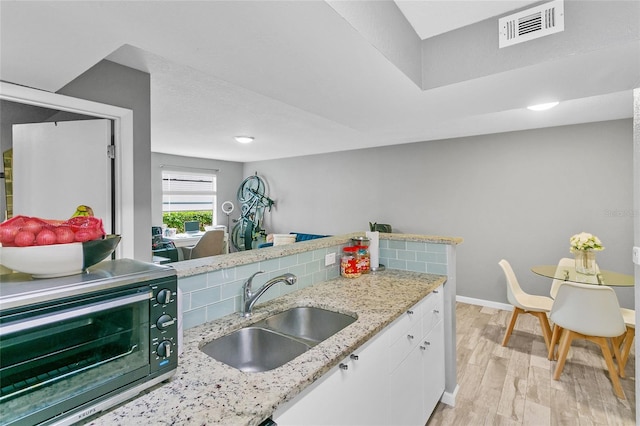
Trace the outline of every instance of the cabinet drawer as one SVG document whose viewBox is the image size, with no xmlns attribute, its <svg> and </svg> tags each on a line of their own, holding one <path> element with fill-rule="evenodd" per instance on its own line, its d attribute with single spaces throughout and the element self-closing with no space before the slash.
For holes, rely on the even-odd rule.
<svg viewBox="0 0 640 426">
<path fill-rule="evenodd" d="M 423 334 L 425 335 L 430 332 L 437 323 L 442 320 L 444 309 L 443 294 L 440 288 L 437 293 L 435 291 L 428 296 L 424 301 L 423 312 Z"/>
<path fill-rule="evenodd" d="M 395 342 L 389 349 L 389 372 L 393 372 L 396 368 L 406 357 L 411 351 L 414 348 L 421 342 L 423 334 L 422 333 L 422 324 L 418 321 L 402 335 Z"/>
<path fill-rule="evenodd" d="M 406 338 L 409 330 L 415 326 L 415 324 L 420 324 L 422 319 L 422 309 L 424 300 L 410 308 L 391 324 L 388 329 L 388 338 L 389 346 L 393 346 L 401 338 Z"/>
</svg>

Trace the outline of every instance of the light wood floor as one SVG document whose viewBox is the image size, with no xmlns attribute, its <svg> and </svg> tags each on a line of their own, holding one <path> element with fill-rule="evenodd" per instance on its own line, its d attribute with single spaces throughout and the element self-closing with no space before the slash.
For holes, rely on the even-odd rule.
<svg viewBox="0 0 640 426">
<path fill-rule="evenodd" d="M 575 340 L 571 348 L 560 381 L 551 379 L 557 362 L 547 360 L 545 345 L 537 319 L 530 315 L 520 315 L 507 347 L 502 347 L 501 343 L 510 314 L 506 311 L 461 303 L 457 303 L 457 373 L 459 390 L 454 408 L 440 402 L 427 424 L 431 426 L 444 425 L 635 425 L 635 351 L 631 353 L 625 371 L 627 378 L 620 379 L 627 399 L 622 401 L 615 396 L 599 346 L 583 340 Z"/>
</svg>

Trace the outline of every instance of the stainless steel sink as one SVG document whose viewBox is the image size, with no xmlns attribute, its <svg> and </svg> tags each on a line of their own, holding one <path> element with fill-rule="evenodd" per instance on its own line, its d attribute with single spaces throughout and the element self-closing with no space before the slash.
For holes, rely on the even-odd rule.
<svg viewBox="0 0 640 426">
<path fill-rule="evenodd" d="M 200 349 L 208 355 L 221 362 L 245 372 L 258 372 L 267 371 L 278 367 L 290 361 L 357 320 L 348 315 L 319 308 L 309 307 L 297 307 L 274 315 L 247 327 L 237 330 L 208 343 Z"/>
<path fill-rule="evenodd" d="M 204 353 L 230 366 L 245 372 L 258 372 L 271 370 L 282 365 L 308 350 L 309 346 L 301 342 L 262 328 L 246 327 L 212 341 L 201 348 Z"/>
<path fill-rule="evenodd" d="M 254 324 L 255 327 L 261 327 L 273 330 L 297 338 L 313 346 L 323 341 L 357 320 L 349 315 L 314 307 L 297 307 L 272 316 Z"/>
</svg>

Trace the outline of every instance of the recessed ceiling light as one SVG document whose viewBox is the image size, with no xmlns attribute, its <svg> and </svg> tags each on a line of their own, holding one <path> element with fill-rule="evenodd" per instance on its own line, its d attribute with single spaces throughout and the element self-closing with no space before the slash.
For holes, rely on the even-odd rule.
<svg viewBox="0 0 640 426">
<path fill-rule="evenodd" d="M 254 139 L 254 137 L 248 136 L 236 136 L 234 137 L 237 142 L 245 144 L 252 142 Z"/>
<path fill-rule="evenodd" d="M 560 103 L 558 102 L 549 102 L 551 103 L 546 103 L 529 106 L 527 107 L 529 110 L 536 111 L 542 111 L 550 109 L 558 105 Z"/>
</svg>

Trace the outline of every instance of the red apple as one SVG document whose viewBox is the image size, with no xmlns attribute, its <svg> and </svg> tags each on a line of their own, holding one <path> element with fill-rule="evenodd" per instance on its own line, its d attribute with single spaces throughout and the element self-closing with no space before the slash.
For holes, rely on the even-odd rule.
<svg viewBox="0 0 640 426">
<path fill-rule="evenodd" d="M 56 244 L 57 242 L 57 236 L 55 232 L 49 229 L 44 229 L 38 233 L 36 237 L 36 244 L 40 246 Z"/>
<path fill-rule="evenodd" d="M 14 239 L 14 243 L 18 246 L 21 247 L 25 247 L 34 245 L 35 243 L 36 238 L 34 233 L 27 231 L 21 231 L 16 234 L 16 235 Z"/>
<path fill-rule="evenodd" d="M 71 243 L 75 241 L 75 235 L 73 231 L 73 230 L 68 227 L 61 226 L 61 227 L 56 228 L 55 232 L 57 239 L 57 243 L 60 244 L 64 244 Z"/>
<path fill-rule="evenodd" d="M 5 226 L 0 226 L 0 243 L 4 244 L 8 244 L 14 242 L 15 237 L 19 231 L 19 227 L 12 225 Z"/>
<path fill-rule="evenodd" d="M 30 232 L 36 235 L 42 230 L 43 226 L 42 222 L 39 221 L 34 219 L 30 219 L 25 222 L 22 226 L 22 230 Z"/>
</svg>

